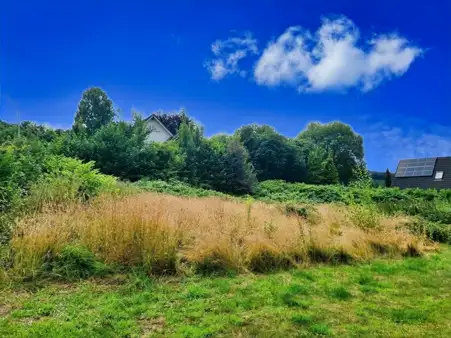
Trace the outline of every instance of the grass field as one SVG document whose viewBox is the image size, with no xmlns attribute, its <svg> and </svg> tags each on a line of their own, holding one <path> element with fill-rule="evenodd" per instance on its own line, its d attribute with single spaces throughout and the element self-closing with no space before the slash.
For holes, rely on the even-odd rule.
<svg viewBox="0 0 451 338">
<path fill-rule="evenodd" d="M 298 337 L 325 336 L 348 337 L 451 337 L 451 246 L 442 246 L 439 253 L 431 253 L 419 258 L 392 260 L 379 259 L 366 264 L 331 266 L 316 266 L 271 274 L 246 274 L 224 277 L 199 276 L 189 277 L 165 277 L 151 279 L 140 273 L 111 276 L 107 278 L 68 284 L 60 283 L 44 285 L 30 292 L 23 288 L 3 291 L 0 300 L 0 337 L 146 337 L 150 336 L 181 337 Z"/>
</svg>

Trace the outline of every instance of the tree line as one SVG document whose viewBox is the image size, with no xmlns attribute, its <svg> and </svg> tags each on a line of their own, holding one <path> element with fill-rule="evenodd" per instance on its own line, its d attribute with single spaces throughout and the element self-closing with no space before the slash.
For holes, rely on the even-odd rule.
<svg viewBox="0 0 451 338">
<path fill-rule="evenodd" d="M 0 141 L 1 145 L 23 143 L 33 144 L 46 152 L 95 162 L 95 166 L 103 173 L 116 176 L 124 180 L 135 181 L 143 179 L 180 180 L 197 186 L 235 194 L 245 194 L 252 193 L 258 181 L 278 179 L 290 182 L 302 182 L 314 184 L 342 184 L 347 185 L 368 175 L 363 157 L 364 153 L 362 137 L 354 132 L 350 126 L 340 122 L 322 123 L 312 122 L 294 138 L 289 138 L 279 133 L 271 126 L 254 124 L 242 126 L 231 135 L 220 134 L 205 138 L 203 128 L 197 124 L 183 111 L 175 113 L 156 113 L 157 117 L 176 137 L 164 143 L 149 142 L 150 128 L 142 115 L 134 113 L 131 121 L 119 121 L 112 101 L 101 88 L 91 88 L 84 91 L 75 114 L 73 126 L 68 130 L 55 130 L 29 122 L 13 125 L 0 121 Z"/>
</svg>

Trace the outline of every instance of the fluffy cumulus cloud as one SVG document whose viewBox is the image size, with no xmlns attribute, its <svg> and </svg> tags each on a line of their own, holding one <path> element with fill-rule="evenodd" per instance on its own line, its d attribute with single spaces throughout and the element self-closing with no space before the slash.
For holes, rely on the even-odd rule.
<svg viewBox="0 0 451 338">
<path fill-rule="evenodd" d="M 244 58 L 250 54 L 258 54 L 257 42 L 250 33 L 247 33 L 242 36 L 231 37 L 225 40 L 216 40 L 211 46 L 211 50 L 214 55 L 214 58 L 206 62 L 205 66 L 209 72 L 213 80 L 220 80 L 228 75 L 237 74 L 241 76 L 246 76 L 246 71 L 239 69 L 239 62 Z"/>
<path fill-rule="evenodd" d="M 372 90 L 384 80 L 400 76 L 406 72 L 414 60 L 422 54 L 422 50 L 411 44 L 404 38 L 396 34 L 379 34 L 366 41 L 362 41 L 359 30 L 352 21 L 345 17 L 340 17 L 333 19 L 323 19 L 322 24 L 316 32 L 311 32 L 299 26 L 290 27 L 276 39 L 268 43 L 266 48 L 257 61 L 254 68 L 254 77 L 257 84 L 269 86 L 287 85 L 294 87 L 300 91 L 318 92 L 328 90 L 344 90 L 351 87 L 357 87 L 364 91 Z M 249 55 L 257 53 L 256 41 L 249 36 L 242 38 L 233 38 L 222 41 L 216 41 L 212 46 L 212 52 L 218 57 L 210 61 L 207 65 L 213 79 L 219 80 L 229 74 L 239 73 L 244 74 L 238 67 L 238 61 Z"/>
<path fill-rule="evenodd" d="M 372 90 L 385 79 L 401 75 L 407 71 L 411 64 L 422 52 L 420 48 L 410 45 L 406 39 L 395 34 L 387 35 L 377 35 L 365 43 L 359 46 L 360 36 L 359 30 L 352 21 L 344 17 L 334 19 L 324 19 L 320 28 L 314 34 L 299 27 L 290 27 L 279 37 L 274 41 L 270 42 L 257 62 L 254 73 L 255 79 L 258 84 L 272 86 L 285 84 L 293 86 L 302 91 L 342 90 L 351 87 L 358 87 L 364 91 Z"/>
</svg>

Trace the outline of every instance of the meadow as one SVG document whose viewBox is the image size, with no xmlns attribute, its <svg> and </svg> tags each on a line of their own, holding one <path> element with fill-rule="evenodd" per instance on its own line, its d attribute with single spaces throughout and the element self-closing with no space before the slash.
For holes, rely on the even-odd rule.
<svg viewBox="0 0 451 338">
<path fill-rule="evenodd" d="M 235 197 L 174 182 L 168 183 L 157 181 L 123 186 L 120 193 L 103 193 L 89 201 L 48 199 L 37 212 L 30 213 L 19 219 L 8 246 L 2 249 L 0 332 L 1 337 L 151 337 L 167 336 L 182 337 L 276 337 L 280 336 L 395 337 L 443 337 L 450 335 L 451 251 L 448 245 L 432 241 L 425 230 L 412 229 L 412 224 L 418 224 L 417 217 L 398 212 L 381 212 L 377 205 L 339 202 L 326 203 L 285 201 L 261 201 L 251 197 Z"/>
</svg>

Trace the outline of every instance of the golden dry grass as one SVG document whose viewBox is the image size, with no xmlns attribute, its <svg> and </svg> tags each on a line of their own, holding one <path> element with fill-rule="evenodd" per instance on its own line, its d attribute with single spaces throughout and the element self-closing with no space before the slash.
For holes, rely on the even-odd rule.
<svg viewBox="0 0 451 338">
<path fill-rule="evenodd" d="M 361 216 L 362 211 L 350 213 L 348 208 L 330 205 L 319 205 L 310 217 L 304 218 L 295 214 L 288 214 L 282 206 L 253 202 L 230 201 L 214 197 L 206 198 L 185 198 L 149 193 L 119 198 L 103 197 L 88 206 L 79 204 L 70 206 L 63 210 L 50 209 L 40 214 L 21 220 L 11 244 L 15 257 L 14 269 L 21 275 L 27 275 L 38 269 L 46 257 L 56 254 L 66 245 L 76 243 L 87 247 L 107 264 L 136 265 L 144 266 L 152 273 L 173 273 L 196 269 L 204 272 L 222 270 L 247 271 L 265 271 L 276 268 L 308 264 L 315 261 L 335 263 L 370 259 L 381 254 L 396 255 L 421 254 L 425 248 L 424 240 L 397 228 L 402 219 L 378 217 L 376 227 L 365 228 L 366 216 Z"/>
</svg>

